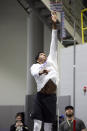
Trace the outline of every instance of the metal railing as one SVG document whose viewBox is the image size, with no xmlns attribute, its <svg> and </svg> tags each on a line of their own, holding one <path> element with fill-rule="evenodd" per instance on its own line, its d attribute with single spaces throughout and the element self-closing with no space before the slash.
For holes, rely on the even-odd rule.
<svg viewBox="0 0 87 131">
<path fill-rule="evenodd" d="M 86 40 L 87 43 L 87 38 L 85 39 L 85 34 L 86 34 L 86 37 L 87 35 L 87 32 L 86 33 L 84 32 L 87 31 L 87 26 L 87 25 L 84 25 L 84 16 L 83 18 L 85 11 L 87 14 L 87 8 L 86 8 L 82 10 L 81 13 L 81 24 L 82 36 L 82 43 L 84 44 Z"/>
</svg>

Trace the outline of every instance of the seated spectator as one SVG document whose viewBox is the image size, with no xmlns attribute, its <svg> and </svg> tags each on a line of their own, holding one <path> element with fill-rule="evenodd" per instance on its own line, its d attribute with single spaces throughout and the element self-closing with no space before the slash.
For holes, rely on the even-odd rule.
<svg viewBox="0 0 87 131">
<path fill-rule="evenodd" d="M 12 126 L 11 124 L 10 131 L 29 131 L 28 128 L 24 123 L 24 114 L 22 113 L 17 113 L 16 116 L 16 120 L 14 124 Z"/>
</svg>

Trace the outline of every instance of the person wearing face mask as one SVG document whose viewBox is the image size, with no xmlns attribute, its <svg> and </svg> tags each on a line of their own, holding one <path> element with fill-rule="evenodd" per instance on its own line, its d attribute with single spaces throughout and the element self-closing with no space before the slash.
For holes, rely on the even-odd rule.
<svg viewBox="0 0 87 131">
<path fill-rule="evenodd" d="M 66 120 L 60 124 L 60 130 L 58 131 L 86 131 L 86 128 L 84 122 L 78 118 L 74 117 L 74 107 L 70 105 L 71 106 L 66 106 L 65 108 Z"/>
</svg>

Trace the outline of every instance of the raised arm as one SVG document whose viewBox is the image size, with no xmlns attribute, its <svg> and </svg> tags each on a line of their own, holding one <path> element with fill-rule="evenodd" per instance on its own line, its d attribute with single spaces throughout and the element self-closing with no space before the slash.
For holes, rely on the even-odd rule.
<svg viewBox="0 0 87 131">
<path fill-rule="evenodd" d="M 58 47 L 57 34 L 57 26 L 56 28 L 57 17 L 56 12 L 52 12 L 51 16 L 52 14 L 51 18 L 52 16 L 52 36 L 51 41 L 50 50 L 48 58 L 49 59 L 53 60 L 55 63 L 57 60 L 57 51 Z"/>
</svg>

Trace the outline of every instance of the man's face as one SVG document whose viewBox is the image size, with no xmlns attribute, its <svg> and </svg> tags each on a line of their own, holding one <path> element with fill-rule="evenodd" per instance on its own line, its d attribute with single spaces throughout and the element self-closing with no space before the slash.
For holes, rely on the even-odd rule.
<svg viewBox="0 0 87 131">
<path fill-rule="evenodd" d="M 47 59 L 46 55 L 44 54 L 46 53 L 41 53 L 40 52 L 39 57 L 37 61 L 38 63 L 43 64 Z"/>
<path fill-rule="evenodd" d="M 67 109 L 65 112 L 66 116 L 68 117 L 72 117 L 74 115 L 74 111 L 71 109 Z"/>
</svg>

